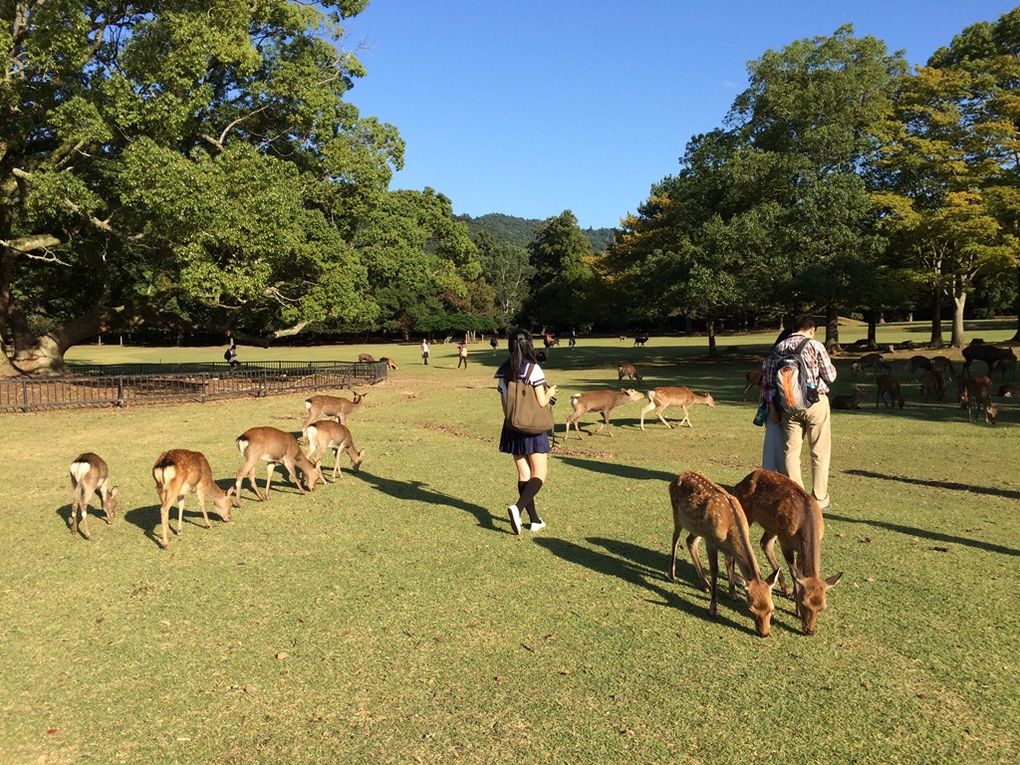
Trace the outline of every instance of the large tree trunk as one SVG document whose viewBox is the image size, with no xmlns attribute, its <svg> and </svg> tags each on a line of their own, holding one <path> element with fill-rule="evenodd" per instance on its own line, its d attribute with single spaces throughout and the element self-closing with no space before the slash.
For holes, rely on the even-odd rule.
<svg viewBox="0 0 1020 765">
<path fill-rule="evenodd" d="M 717 350 L 715 326 L 715 320 L 710 318 L 707 322 L 707 327 L 709 346 L 709 356 L 714 358 L 717 354 Z"/>
<path fill-rule="evenodd" d="M 942 298 L 941 291 L 938 287 L 934 287 L 932 294 L 932 311 L 931 326 L 930 343 L 934 345 L 943 345 L 942 321 L 941 316 Z"/>
<path fill-rule="evenodd" d="M 870 310 L 868 313 L 868 319 L 867 340 L 870 348 L 877 344 L 877 327 L 879 314 L 879 310 Z"/>
<path fill-rule="evenodd" d="M 831 348 L 839 344 L 838 312 L 835 305 L 831 303 L 826 307 L 825 347 Z"/>
<path fill-rule="evenodd" d="M 952 330 L 951 345 L 957 348 L 961 348 L 965 345 L 964 328 L 964 311 L 967 295 L 964 289 L 961 287 L 954 291 L 953 302 L 954 312 Z"/>
</svg>

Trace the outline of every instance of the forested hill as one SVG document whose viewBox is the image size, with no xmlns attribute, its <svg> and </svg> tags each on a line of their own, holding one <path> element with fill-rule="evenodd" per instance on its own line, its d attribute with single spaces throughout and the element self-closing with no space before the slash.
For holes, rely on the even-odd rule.
<svg viewBox="0 0 1020 765">
<path fill-rule="evenodd" d="M 474 218 L 468 215 L 455 216 L 457 219 L 465 222 L 472 237 L 482 231 L 487 231 L 498 241 L 525 247 L 533 240 L 536 229 L 543 221 L 535 219 L 528 219 L 497 213 L 492 213 Z M 604 252 L 614 240 L 614 229 L 610 228 L 582 229 L 582 233 L 588 238 L 595 252 Z"/>
</svg>

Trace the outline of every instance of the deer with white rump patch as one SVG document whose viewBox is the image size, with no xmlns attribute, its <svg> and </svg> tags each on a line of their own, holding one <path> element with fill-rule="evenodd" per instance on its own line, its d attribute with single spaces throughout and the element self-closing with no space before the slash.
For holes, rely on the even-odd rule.
<svg viewBox="0 0 1020 765">
<path fill-rule="evenodd" d="M 705 404 L 711 408 L 715 406 L 714 397 L 709 393 L 697 393 L 686 387 L 659 387 L 646 392 L 650 403 L 641 410 L 640 423 L 641 430 L 644 430 L 644 417 L 646 413 L 654 409 L 659 420 L 669 428 L 673 428 L 663 416 L 666 409 L 670 406 L 675 405 L 680 406 L 685 415 L 678 425 L 679 427 L 686 423 L 689 427 L 693 427 L 690 421 L 688 407 L 697 404 Z"/>
<path fill-rule="evenodd" d="M 581 438 L 578 423 L 580 417 L 589 412 L 601 413 L 603 417 L 603 422 L 594 433 L 598 434 L 606 425 L 610 427 L 609 435 L 613 436 L 609 419 L 610 412 L 616 407 L 631 402 L 640 401 L 643 397 L 642 393 L 634 389 L 622 389 L 618 391 L 610 390 L 591 391 L 572 395 L 570 401 L 573 411 L 567 418 L 566 422 L 568 435 L 572 423 L 579 439 Z"/>
<path fill-rule="evenodd" d="M 94 494 L 98 491 L 107 524 L 111 526 L 118 501 L 118 487 L 108 488 L 108 467 L 106 462 L 94 453 L 83 453 L 72 462 L 69 469 L 72 489 L 71 520 L 71 535 L 78 534 L 78 518 L 80 512 L 82 532 L 86 539 L 91 540 L 88 513 L 88 505 Z"/>
<path fill-rule="evenodd" d="M 181 536 L 185 498 L 192 491 L 197 495 L 205 529 L 211 527 L 205 504 L 206 495 L 212 499 L 216 512 L 224 522 L 231 522 L 231 507 L 239 505 L 235 496 L 235 486 L 223 491 L 213 480 L 210 464 L 203 453 L 184 449 L 174 449 L 162 453 L 155 462 L 152 471 L 161 505 L 160 509 L 161 523 L 161 546 L 166 549 L 169 543 L 169 516 L 174 502 L 178 504 L 178 519 L 176 535 Z"/>
<path fill-rule="evenodd" d="M 774 552 L 774 544 L 778 539 L 793 580 L 793 597 L 804 634 L 811 635 L 815 633 L 818 614 L 826 608 L 826 592 L 841 579 L 842 572 L 825 579 L 820 579 L 821 559 L 821 542 L 824 531 L 823 517 L 817 501 L 787 476 L 774 471 L 759 469 L 749 474 L 733 490 L 749 524 L 758 523 L 765 531 L 761 541 L 761 546 L 769 562 L 779 574 L 779 582 L 784 594 L 790 594 Z M 727 558 L 727 569 L 732 580 L 733 559 Z"/>
<path fill-rule="evenodd" d="M 368 393 L 360 394 L 355 391 L 353 401 L 343 397 L 324 395 L 315 395 L 305 400 L 307 415 L 303 428 L 321 419 L 332 418 L 345 425 L 348 416 L 362 407 L 364 398 Z"/>
<path fill-rule="evenodd" d="M 321 472 L 302 452 L 295 437 L 291 434 L 272 427 L 253 427 L 237 437 L 236 443 L 245 462 L 237 474 L 235 483 L 236 495 L 240 497 L 242 480 L 246 475 L 256 497 L 261 501 L 268 501 L 272 477 L 277 464 L 282 463 L 286 468 L 291 479 L 297 486 L 301 494 L 307 493 L 298 478 L 295 468 L 302 470 L 309 491 L 313 491 L 315 486 L 321 479 Z M 267 476 L 264 496 L 259 492 L 254 473 L 255 466 L 260 460 L 267 463 Z"/>
<path fill-rule="evenodd" d="M 308 460 L 313 463 L 318 471 L 318 477 L 325 484 L 324 476 L 321 470 L 321 460 L 327 450 L 334 449 L 335 462 L 332 477 L 334 483 L 340 473 L 339 455 L 341 451 L 346 451 L 351 460 L 354 471 L 358 471 L 364 459 L 365 450 L 357 450 L 353 442 L 352 434 L 346 426 L 330 420 L 321 420 L 304 428 L 304 433 L 309 445 Z"/>
<path fill-rule="evenodd" d="M 972 376 L 963 381 L 960 390 L 960 401 L 961 407 L 967 407 L 969 412 L 969 418 L 971 422 L 975 422 L 977 412 L 983 411 L 986 423 L 994 425 L 997 419 L 998 407 L 991 404 L 991 391 L 992 381 L 989 376 Z"/>
<path fill-rule="evenodd" d="M 704 588 L 710 593 L 710 615 L 717 616 L 718 555 L 720 551 L 733 558 L 745 578 L 747 599 L 754 621 L 757 634 L 763 637 L 769 636 L 771 616 L 773 612 L 772 590 L 781 572 L 777 569 L 766 578 L 762 577 L 752 546 L 747 521 L 737 499 L 701 473 L 690 471 L 682 474 L 671 482 L 669 488 L 674 520 L 669 576 L 671 581 L 675 580 L 675 564 L 680 536 L 684 529 L 689 532 L 686 542 L 699 579 Z M 711 580 L 707 581 L 702 570 L 698 546 L 701 539 L 705 540 L 709 560 Z M 734 582 L 731 576 L 730 593 L 734 593 Z"/>
<path fill-rule="evenodd" d="M 643 380 L 642 375 L 638 369 L 634 364 L 623 362 L 618 365 L 618 380 L 622 381 L 624 377 L 628 377 L 633 380 L 639 381 Z"/>
</svg>

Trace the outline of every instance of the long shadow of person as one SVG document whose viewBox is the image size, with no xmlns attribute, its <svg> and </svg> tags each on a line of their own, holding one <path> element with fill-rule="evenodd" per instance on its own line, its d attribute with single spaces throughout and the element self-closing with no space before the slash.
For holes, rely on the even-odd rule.
<svg viewBox="0 0 1020 765">
<path fill-rule="evenodd" d="M 663 471 L 653 470 L 637 466 L 623 464 L 616 462 L 596 460 L 564 455 L 553 454 L 556 459 L 570 466 L 617 477 L 641 480 L 660 480 L 671 481 L 676 478 L 676 474 Z"/>
<path fill-rule="evenodd" d="M 496 518 L 487 508 L 471 503 L 454 496 L 428 488 L 428 484 L 418 480 L 402 481 L 374 475 L 362 469 L 350 475 L 369 484 L 378 490 L 394 498 L 431 504 L 444 505 L 473 514 L 480 527 L 492 530 L 498 530 L 494 522 Z M 504 533 L 511 533 L 508 527 Z"/>
<path fill-rule="evenodd" d="M 707 604 L 699 606 L 664 586 L 649 581 L 649 576 L 654 576 L 644 564 L 634 565 L 631 561 L 578 545 L 564 540 L 552 538 L 535 539 L 535 544 L 547 549 L 555 555 L 577 565 L 582 566 L 602 575 L 612 576 L 647 590 L 658 596 L 662 600 L 649 600 L 650 603 L 672 607 L 698 619 L 717 622 L 729 627 L 754 635 L 754 629 L 748 624 L 740 624 L 721 614 L 713 619 L 709 614 Z M 685 583 L 697 580 L 692 564 L 684 562 L 681 566 L 683 570 L 681 578 L 685 580 L 684 585 L 701 592 L 700 586 Z"/>
</svg>

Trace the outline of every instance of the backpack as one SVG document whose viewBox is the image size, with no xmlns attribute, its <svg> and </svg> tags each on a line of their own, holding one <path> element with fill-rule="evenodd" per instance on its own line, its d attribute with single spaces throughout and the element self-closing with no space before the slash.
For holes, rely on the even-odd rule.
<svg viewBox="0 0 1020 765">
<path fill-rule="evenodd" d="M 771 370 L 771 382 L 774 392 L 773 402 L 782 410 L 788 412 L 805 411 L 818 400 L 818 394 L 814 386 L 808 386 L 808 377 L 807 364 L 803 355 L 803 351 L 811 339 L 805 337 L 797 346 L 782 353 L 775 349 L 770 352 Z"/>
</svg>

